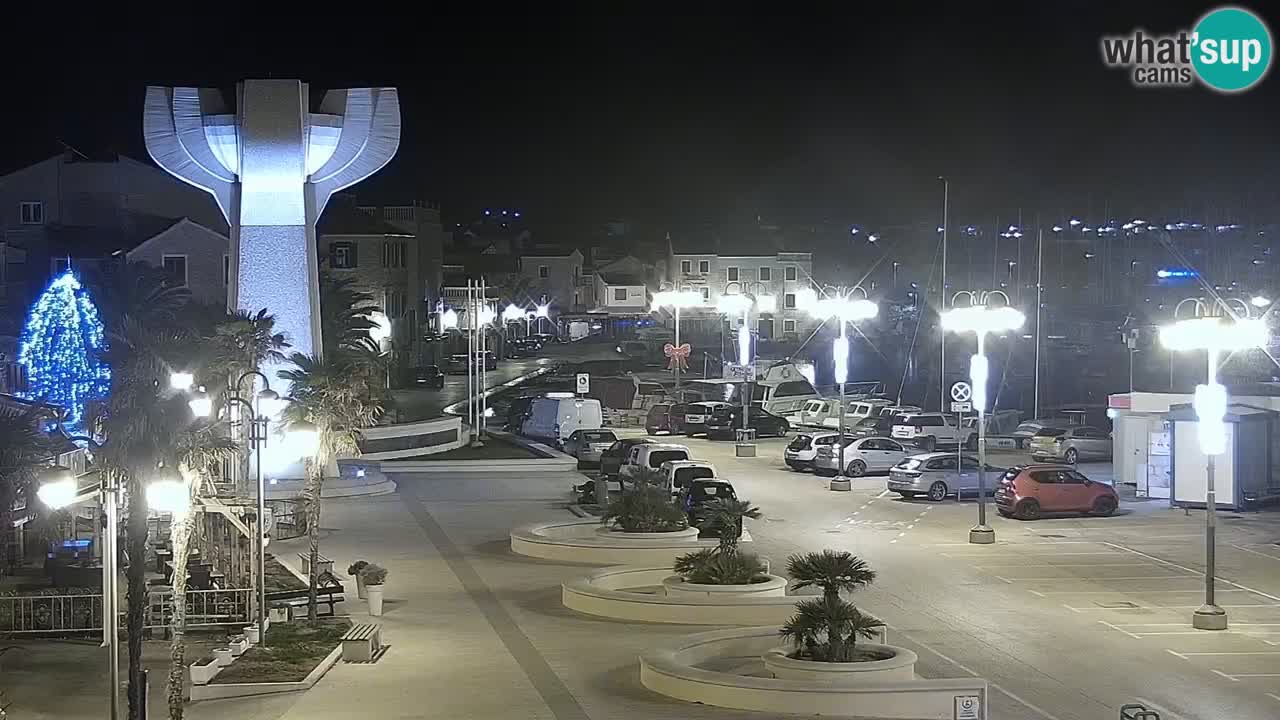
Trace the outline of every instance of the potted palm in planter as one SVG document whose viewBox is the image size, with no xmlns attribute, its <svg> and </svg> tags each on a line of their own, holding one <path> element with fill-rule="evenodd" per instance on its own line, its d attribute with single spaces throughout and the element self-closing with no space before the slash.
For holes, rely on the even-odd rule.
<svg viewBox="0 0 1280 720">
<path fill-rule="evenodd" d="M 388 573 L 386 569 L 372 563 L 368 563 L 360 570 L 360 576 L 363 580 L 366 592 L 369 608 L 369 615 L 374 616 L 381 616 L 383 608 L 383 599 L 384 583 Z"/>
<path fill-rule="evenodd" d="M 635 477 L 632 485 L 619 495 L 610 499 L 610 504 L 600 520 L 606 532 L 619 531 L 630 534 L 687 533 L 697 534 L 696 528 L 689 528 L 685 513 L 672 502 L 670 491 L 652 481 L 657 472 L 645 470 Z"/>
<path fill-rule="evenodd" d="M 859 644 L 858 639 L 870 640 L 881 636 L 884 623 L 860 611 L 840 594 L 862 588 L 874 581 L 876 574 L 865 561 L 845 551 L 826 551 L 791 556 L 788 561 L 788 573 L 795 582 L 794 588 L 817 587 L 823 595 L 797 603 L 796 612 L 780 630 L 781 636 L 791 641 L 790 646 L 774 649 L 763 656 L 765 666 L 775 677 L 843 685 L 853 685 L 913 679 L 916 655 L 908 650 L 884 644 L 866 642 Z"/>
<path fill-rule="evenodd" d="M 368 561 L 358 560 L 347 567 L 348 574 L 354 577 L 356 581 L 357 589 L 358 599 L 366 599 L 366 590 L 364 578 L 361 573 L 363 569 L 369 565 Z"/>
<path fill-rule="evenodd" d="M 719 498 L 708 503 L 702 529 L 715 532 L 719 540 L 716 548 L 699 550 L 676 558 L 673 569 L 677 574 L 663 580 L 663 586 L 668 595 L 675 593 L 696 593 L 710 596 L 724 594 L 785 595 L 786 579 L 768 574 L 766 565 L 756 554 L 740 552 L 738 545 L 744 519 L 758 519 L 761 515 L 758 508 L 743 500 Z"/>
</svg>

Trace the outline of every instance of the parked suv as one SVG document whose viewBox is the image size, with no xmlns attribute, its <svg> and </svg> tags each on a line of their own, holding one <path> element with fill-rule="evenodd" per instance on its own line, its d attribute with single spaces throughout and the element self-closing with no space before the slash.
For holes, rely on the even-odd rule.
<svg viewBox="0 0 1280 720">
<path fill-rule="evenodd" d="M 689 436 L 707 432 L 708 424 L 717 412 L 732 407 L 728 402 L 705 401 L 688 404 L 683 419 L 683 433 Z"/>
<path fill-rule="evenodd" d="M 656 435 L 660 433 L 677 434 L 684 434 L 684 419 L 687 406 L 682 403 L 660 403 L 651 407 L 648 413 L 646 421 L 646 432 L 650 435 Z"/>
<path fill-rule="evenodd" d="M 1088 426 L 1076 426 L 1068 428 L 1042 428 L 1029 440 L 1033 459 L 1037 461 L 1050 461 L 1061 460 L 1073 465 L 1080 459 L 1101 459 L 1110 460 L 1112 456 L 1112 439 L 1110 435 L 1096 428 Z"/>
<path fill-rule="evenodd" d="M 632 447 L 638 445 L 654 443 L 646 438 L 623 438 L 616 441 L 600 454 L 600 473 L 604 478 L 615 479 L 619 474 L 621 466 L 629 454 Z"/>
<path fill-rule="evenodd" d="M 732 485 L 723 479 L 708 479 L 692 480 L 687 487 L 679 494 L 677 501 L 678 505 L 686 514 L 690 526 L 701 529 L 706 520 L 708 503 L 718 499 L 736 500 L 736 494 Z M 741 524 L 737 533 L 741 534 Z"/>
<path fill-rule="evenodd" d="M 819 450 L 823 447 L 829 447 L 839 439 L 839 432 L 809 432 L 799 434 L 789 443 L 784 451 L 784 462 L 794 470 L 812 469 Z"/>
<path fill-rule="evenodd" d="M 733 438 L 736 430 L 743 427 L 741 405 L 726 405 L 716 407 L 706 426 L 707 438 Z M 749 411 L 749 427 L 756 430 L 758 436 L 786 436 L 790 430 L 790 425 L 785 418 L 768 412 L 761 408 L 752 406 Z"/>
<path fill-rule="evenodd" d="M 630 449 L 619 470 L 619 479 L 624 484 L 630 482 L 641 473 L 642 468 L 658 470 L 664 462 L 675 460 L 688 460 L 692 458 L 688 448 L 683 445 L 663 443 L 647 443 L 634 446 Z"/>
<path fill-rule="evenodd" d="M 994 496 L 997 509 L 1003 516 L 1026 520 L 1035 520 L 1045 513 L 1082 512 L 1105 516 L 1113 514 L 1118 506 L 1118 497 L 1111 485 L 1093 481 L 1073 468 L 1050 464 L 1013 467 L 1006 471 L 997 483 Z"/>
<path fill-rule="evenodd" d="M 891 437 L 901 442 L 918 445 L 928 453 L 939 447 L 946 446 L 955 447 L 966 443 L 970 434 L 974 432 L 972 428 L 957 427 L 955 417 L 942 413 L 914 413 L 901 416 L 893 422 Z"/>
</svg>

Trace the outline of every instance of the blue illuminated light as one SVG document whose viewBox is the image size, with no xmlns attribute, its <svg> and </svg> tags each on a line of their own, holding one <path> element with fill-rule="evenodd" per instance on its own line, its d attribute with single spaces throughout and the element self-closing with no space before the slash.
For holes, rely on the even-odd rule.
<svg viewBox="0 0 1280 720">
<path fill-rule="evenodd" d="M 1198 277 L 1197 271 L 1186 269 L 1178 269 L 1159 269 L 1156 274 L 1159 279 L 1170 279 L 1191 278 Z"/>
<path fill-rule="evenodd" d="M 110 387 L 110 370 L 102 358 L 106 345 L 103 326 L 93 301 L 70 269 L 54 279 L 31 308 L 22 335 L 18 361 L 25 368 L 28 379 L 28 389 L 22 396 L 66 409 L 66 423 L 73 427 L 78 427 L 87 403 L 107 397 Z"/>
</svg>

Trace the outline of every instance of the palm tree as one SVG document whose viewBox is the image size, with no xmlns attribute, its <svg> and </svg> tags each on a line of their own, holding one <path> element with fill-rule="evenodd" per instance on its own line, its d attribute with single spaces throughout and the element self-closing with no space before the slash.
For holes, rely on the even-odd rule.
<svg viewBox="0 0 1280 720">
<path fill-rule="evenodd" d="M 706 504 L 706 514 L 702 528 L 715 531 L 719 539 L 718 552 L 726 556 L 736 554 L 744 519 L 759 519 L 762 512 L 748 501 L 725 498 L 716 498 Z"/>
<path fill-rule="evenodd" d="M 822 599 L 812 598 L 797 603 L 796 612 L 781 628 L 780 635 L 792 641 L 800 656 L 806 659 L 829 662 L 848 662 L 853 660 L 856 641 L 859 637 L 870 639 L 876 638 L 883 623 L 875 618 L 864 614 L 846 600 L 839 599 L 832 605 Z M 825 633 L 826 642 L 820 640 Z"/>
<path fill-rule="evenodd" d="M 845 551 L 824 550 L 816 553 L 789 556 L 788 561 L 788 573 L 794 580 L 794 588 L 819 587 L 823 594 L 821 599 L 808 600 L 797 604 L 797 613 L 782 630 L 783 636 L 793 639 L 801 650 L 813 641 L 815 628 L 825 625 L 827 641 L 816 650 L 808 648 L 811 652 L 819 652 L 832 662 L 846 661 L 858 634 L 866 634 L 858 629 L 866 624 L 860 619 L 865 617 L 840 597 L 841 592 L 850 592 L 866 586 L 875 581 L 876 573 L 865 561 Z"/>
<path fill-rule="evenodd" d="M 11 513 L 13 505 L 18 498 L 25 498 L 30 503 L 32 485 L 38 472 L 52 454 L 51 442 L 38 430 L 39 416 L 37 406 L 24 410 L 0 406 L 0 570 L 8 570 L 7 538 L 12 531 Z"/>
<path fill-rule="evenodd" d="M 173 559 L 173 580 L 171 608 L 171 662 L 168 680 L 167 696 L 170 720 L 182 720 L 184 707 L 186 594 L 189 543 L 195 524 L 195 513 L 188 512 L 173 517 L 170 528 Z M 222 461 L 235 455 L 238 446 L 233 440 L 225 436 L 213 424 L 208 423 L 178 434 L 173 448 L 180 477 L 186 487 L 193 507 L 200 494 L 202 482 L 211 476 Z"/>
<path fill-rule="evenodd" d="M 290 359 L 296 369 L 280 371 L 279 376 L 292 384 L 291 403 L 285 408 L 285 420 L 290 423 L 306 422 L 316 426 L 319 442 L 313 455 L 306 460 L 306 481 L 303 495 L 306 512 L 310 559 L 308 606 L 308 621 L 315 623 L 317 616 L 317 591 L 319 576 L 319 530 L 322 488 L 325 472 L 339 455 L 359 455 L 359 430 L 372 425 L 383 412 L 383 407 L 365 384 L 352 379 L 360 372 L 355 363 L 341 355 L 331 360 L 321 361 L 296 352 Z"/>
</svg>

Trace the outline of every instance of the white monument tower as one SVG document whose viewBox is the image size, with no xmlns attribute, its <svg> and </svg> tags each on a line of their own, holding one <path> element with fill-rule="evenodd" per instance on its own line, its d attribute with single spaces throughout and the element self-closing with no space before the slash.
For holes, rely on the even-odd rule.
<svg viewBox="0 0 1280 720">
<path fill-rule="evenodd" d="M 373 174 L 392 158 L 398 147 L 401 128 L 398 98 L 395 88 L 365 88 L 328 91 L 317 113 L 310 112 L 309 86 L 298 80 L 245 80 L 237 85 L 235 111 L 230 111 L 220 90 L 204 88 L 151 86 L 147 89 L 144 112 L 144 132 L 148 152 L 157 163 L 176 177 L 213 195 L 230 224 L 232 270 L 228 290 L 228 308 L 255 312 L 265 307 L 275 318 L 276 331 L 283 332 L 293 351 L 319 356 L 321 348 L 316 237 L 316 222 L 332 194 Z M 262 370 L 274 380 L 276 367 Z"/>
</svg>

